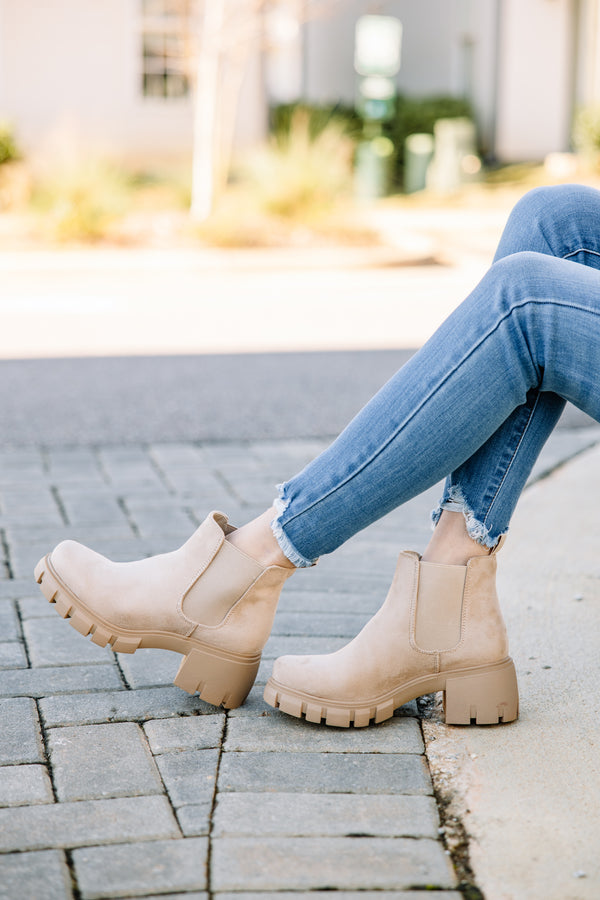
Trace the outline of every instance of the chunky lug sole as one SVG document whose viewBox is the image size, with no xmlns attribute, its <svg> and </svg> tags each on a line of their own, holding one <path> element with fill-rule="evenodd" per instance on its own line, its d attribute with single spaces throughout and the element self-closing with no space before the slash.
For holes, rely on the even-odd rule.
<svg viewBox="0 0 600 900">
<path fill-rule="evenodd" d="M 264 698 L 267 703 L 292 716 L 305 717 L 307 721 L 340 727 L 348 727 L 352 724 L 357 727 L 367 726 L 372 720 L 378 723 L 392 717 L 395 709 L 420 696 L 439 691 L 444 691 L 445 723 L 453 725 L 506 723 L 517 719 L 519 701 L 516 675 L 512 659 L 508 658 L 493 665 L 474 667 L 418 678 L 372 700 L 360 704 L 338 703 L 286 687 L 271 678 L 265 687 Z"/>
<path fill-rule="evenodd" d="M 174 681 L 175 685 L 191 694 L 199 692 L 201 699 L 213 705 L 234 708 L 241 705 L 252 687 L 258 671 L 261 655 L 245 655 L 219 649 L 190 638 L 181 637 L 168 632 L 131 630 L 121 628 L 110 623 L 89 609 L 66 587 L 52 567 L 50 556 L 45 556 L 35 567 L 35 578 L 46 598 L 63 618 L 82 635 L 91 637 L 92 642 L 102 647 L 109 645 L 115 652 L 132 653 L 141 648 L 157 648 L 170 650 L 184 655 Z"/>
</svg>

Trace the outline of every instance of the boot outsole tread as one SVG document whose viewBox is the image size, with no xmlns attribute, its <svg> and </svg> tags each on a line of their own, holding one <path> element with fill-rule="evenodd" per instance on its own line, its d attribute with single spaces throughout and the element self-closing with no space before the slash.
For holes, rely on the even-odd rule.
<svg viewBox="0 0 600 900">
<path fill-rule="evenodd" d="M 272 678 L 265 685 L 264 698 L 267 703 L 287 714 L 313 722 L 338 727 L 365 727 L 372 721 L 379 723 L 392 717 L 396 709 L 425 694 L 442 691 L 444 695 L 445 724 L 463 725 L 474 724 L 505 724 L 518 718 L 519 702 L 516 675 L 512 659 L 508 658 L 498 663 L 457 670 L 417 679 L 411 683 L 400 685 L 394 690 L 381 697 L 355 705 L 340 703 L 289 688 Z"/>
</svg>

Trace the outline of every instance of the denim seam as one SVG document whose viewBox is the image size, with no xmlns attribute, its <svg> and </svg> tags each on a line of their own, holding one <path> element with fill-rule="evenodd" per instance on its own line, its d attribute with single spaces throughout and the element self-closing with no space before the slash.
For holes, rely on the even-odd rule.
<svg viewBox="0 0 600 900">
<path fill-rule="evenodd" d="M 561 257 L 564 261 L 570 258 L 569 257 L 577 255 L 579 253 L 588 253 L 592 255 L 600 256 L 600 252 L 590 249 L 583 247 L 577 249 L 569 252 Z"/>
<path fill-rule="evenodd" d="M 427 396 L 412 413 L 388 438 L 377 451 L 361 464 L 357 470 L 346 477 L 343 481 L 309 504 L 302 512 L 302 515 L 348 484 L 365 468 L 372 463 L 401 432 L 431 398 L 445 383 L 473 354 L 515 311 L 530 304 L 541 305 L 551 302 L 558 306 L 585 310 L 593 315 L 600 315 L 595 310 L 582 307 L 572 302 L 559 301 L 554 298 L 536 299 L 528 298 L 520 303 L 516 304 L 502 316 L 498 320 L 478 342 L 453 368 L 444 378 Z M 287 525 L 301 514 L 297 513 L 289 518 L 283 525 Z"/>
<path fill-rule="evenodd" d="M 539 403 L 540 396 L 540 392 L 538 391 L 535 402 L 530 412 L 514 450 L 509 461 L 504 470 L 504 474 L 488 506 L 485 514 L 483 518 L 483 524 L 485 525 L 495 502 L 510 471 L 529 428 L 535 412 Z"/>
</svg>

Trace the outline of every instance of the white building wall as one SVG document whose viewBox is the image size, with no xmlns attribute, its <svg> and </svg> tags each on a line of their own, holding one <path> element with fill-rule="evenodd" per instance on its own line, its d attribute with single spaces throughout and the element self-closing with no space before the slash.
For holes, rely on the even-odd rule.
<svg viewBox="0 0 600 900">
<path fill-rule="evenodd" d="M 574 58 L 576 7 L 574 0 L 501 0 L 496 151 L 499 158 L 506 161 L 535 160 L 542 158 L 549 152 L 567 150 L 569 145 L 574 84 Z"/>
<path fill-rule="evenodd" d="M 494 149 L 502 161 L 542 158 L 547 152 L 568 148 L 575 76 L 575 23 L 581 7 L 580 47 L 577 82 L 579 99 L 600 97 L 600 33 L 599 0 L 389 0 L 374 4 L 367 0 L 345 0 L 332 4 L 331 12 L 308 22 L 302 28 L 303 81 L 298 92 L 314 102 L 354 102 L 356 81 L 353 60 L 355 22 L 359 15 L 372 11 L 398 16 L 404 25 L 402 64 L 397 80 L 400 92 L 413 96 L 441 93 L 468 96 L 475 106 L 483 146 Z M 57 130 L 69 131 L 97 150 L 133 156 L 165 157 L 189 154 L 192 137 L 192 106 L 190 98 L 157 99 L 141 96 L 140 1 L 131 0 L 0 0 L 0 117 L 14 120 L 25 151 L 40 149 Z M 256 55 L 250 65 L 239 109 L 237 132 L 239 143 L 253 142 L 265 132 L 264 64 Z"/>
<path fill-rule="evenodd" d="M 19 141 L 27 151 L 41 149 L 48 140 L 56 140 L 59 132 L 68 133 L 80 143 L 101 151 L 135 154 L 169 155 L 188 150 L 191 144 L 191 104 L 189 98 L 163 99 L 143 97 L 141 91 L 140 21 L 138 0 L 9 0 L 1 0 L 0 13 L 0 116 L 13 120 L 17 125 Z"/>
<path fill-rule="evenodd" d="M 579 7 L 578 38 L 579 52 L 576 59 L 576 82 L 575 101 L 577 106 L 600 105 L 600 0 L 580 0 Z"/>
<path fill-rule="evenodd" d="M 403 24 L 402 65 L 396 80 L 399 92 L 412 97 L 441 94 L 467 97 L 473 104 L 480 129 L 480 139 L 487 149 L 493 141 L 495 101 L 496 57 L 496 25 L 498 0 L 389 0 L 375 5 L 377 13 L 397 16 Z M 373 11 L 374 5 L 366 0 L 349 0 L 334 6 L 335 14 L 308 23 L 305 27 L 305 97 L 316 102 L 354 102 L 356 81 L 353 60 L 355 22 L 359 16 Z"/>
</svg>

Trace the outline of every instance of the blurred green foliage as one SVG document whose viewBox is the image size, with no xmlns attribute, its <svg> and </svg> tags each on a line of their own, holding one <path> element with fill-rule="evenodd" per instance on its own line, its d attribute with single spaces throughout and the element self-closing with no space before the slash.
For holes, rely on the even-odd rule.
<svg viewBox="0 0 600 900">
<path fill-rule="evenodd" d="M 36 179 L 32 199 L 33 206 L 43 213 L 52 236 L 61 240 L 83 240 L 91 241 L 103 238 L 106 234 L 108 227 L 126 212 L 131 196 L 131 179 L 127 172 L 117 166 L 102 159 L 85 158 L 75 161 L 71 160 L 55 161 L 48 166 L 44 174 Z"/>
<path fill-rule="evenodd" d="M 15 137 L 13 128 L 7 122 L 0 122 L 0 164 L 19 159 L 21 155 Z"/>
<path fill-rule="evenodd" d="M 572 132 L 572 141 L 575 151 L 594 162 L 600 155 L 600 106 L 588 106 L 577 109 L 574 118 Z"/>
<path fill-rule="evenodd" d="M 275 139 L 283 147 L 289 137 L 295 114 L 300 110 L 307 118 L 310 135 L 315 138 L 332 123 L 357 143 L 364 137 L 371 137 L 379 133 L 391 139 L 395 148 L 395 156 L 393 180 L 396 187 L 402 184 L 405 139 L 412 133 L 433 133 L 435 122 L 441 118 L 473 117 L 473 109 L 467 100 L 449 95 L 439 95 L 421 98 L 415 98 L 399 95 L 395 102 L 395 116 L 388 122 L 379 125 L 364 121 L 355 108 L 341 104 L 320 105 L 301 102 L 276 106 L 271 109 L 270 119 L 271 129 Z"/>
</svg>

